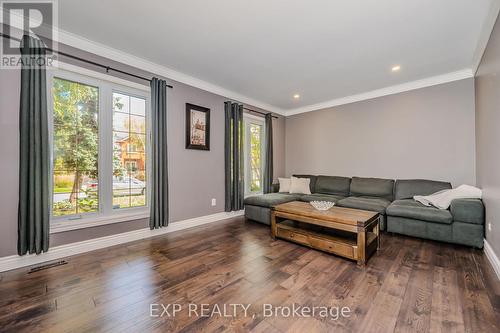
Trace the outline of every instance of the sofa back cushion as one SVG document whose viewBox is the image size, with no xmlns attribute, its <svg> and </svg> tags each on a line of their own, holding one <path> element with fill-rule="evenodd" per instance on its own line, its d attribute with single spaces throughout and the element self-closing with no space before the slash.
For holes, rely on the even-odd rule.
<svg viewBox="0 0 500 333">
<path fill-rule="evenodd" d="M 315 193 L 327 194 L 347 196 L 349 195 L 350 189 L 351 178 L 346 177 L 332 176 L 317 176 L 315 187 Z"/>
<path fill-rule="evenodd" d="M 393 191 L 394 187 L 394 180 L 388 179 L 375 178 L 371 178 L 353 177 L 351 182 L 350 189 L 350 196 L 362 196 L 377 197 L 384 198 L 391 201 L 394 199 Z"/>
<path fill-rule="evenodd" d="M 397 180 L 395 187 L 395 200 L 405 199 L 409 199 L 416 195 L 429 195 L 437 192 L 442 190 L 451 189 L 452 187 L 449 182 L 435 181 L 430 180 L 414 179 L 410 179 L 406 180 Z"/>
<path fill-rule="evenodd" d="M 310 189 L 311 193 L 314 193 L 315 191 L 315 187 L 317 176 L 313 175 L 308 175 L 294 174 L 293 177 L 300 178 L 306 178 L 310 179 Z"/>
</svg>

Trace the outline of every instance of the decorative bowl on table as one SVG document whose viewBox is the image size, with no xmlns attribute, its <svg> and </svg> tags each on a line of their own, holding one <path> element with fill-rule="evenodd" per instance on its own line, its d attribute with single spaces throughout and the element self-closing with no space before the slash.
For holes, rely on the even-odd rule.
<svg viewBox="0 0 500 333">
<path fill-rule="evenodd" d="M 325 211 L 333 207 L 335 204 L 334 202 L 326 201 L 311 201 L 310 204 L 316 209 L 321 211 Z"/>
</svg>

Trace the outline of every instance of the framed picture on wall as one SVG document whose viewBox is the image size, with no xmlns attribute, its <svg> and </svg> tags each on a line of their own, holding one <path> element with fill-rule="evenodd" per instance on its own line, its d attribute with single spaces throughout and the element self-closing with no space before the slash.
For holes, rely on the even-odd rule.
<svg viewBox="0 0 500 333">
<path fill-rule="evenodd" d="M 206 150 L 210 150 L 210 110 L 211 109 L 187 103 L 186 104 L 186 149 Z"/>
</svg>

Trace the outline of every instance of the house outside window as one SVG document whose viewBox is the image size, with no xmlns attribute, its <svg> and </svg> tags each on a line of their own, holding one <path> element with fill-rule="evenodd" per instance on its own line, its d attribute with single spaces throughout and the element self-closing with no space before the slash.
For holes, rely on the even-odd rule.
<svg viewBox="0 0 500 333">
<path fill-rule="evenodd" d="M 134 144 L 127 143 L 127 152 L 130 153 L 137 152 L 137 146 Z"/>
</svg>

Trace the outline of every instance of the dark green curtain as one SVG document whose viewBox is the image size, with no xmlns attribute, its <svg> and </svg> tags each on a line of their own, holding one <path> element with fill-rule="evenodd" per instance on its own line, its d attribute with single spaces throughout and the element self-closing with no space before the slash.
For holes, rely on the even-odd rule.
<svg viewBox="0 0 500 333">
<path fill-rule="evenodd" d="M 19 120 L 20 140 L 19 189 L 18 220 L 18 254 L 34 253 L 39 254 L 48 251 L 49 245 L 50 199 L 49 189 L 50 185 L 50 167 L 47 104 L 46 73 L 45 66 L 30 60 L 45 59 L 45 47 L 44 42 L 26 35 L 22 39 L 20 48 L 22 60 L 21 77 L 20 114 Z"/>
<path fill-rule="evenodd" d="M 153 78 L 150 85 L 151 89 L 151 112 L 152 110 L 151 147 L 152 177 L 150 181 L 151 185 L 151 198 L 150 229 L 157 229 L 168 225 L 168 187 L 167 128 L 167 112 L 166 107 L 167 103 L 166 88 L 166 81 L 155 78 Z"/>
<path fill-rule="evenodd" d="M 264 193 L 272 193 L 273 171 L 273 138 L 272 117 L 272 113 L 267 113 L 265 117 L 265 157 L 264 161 L 263 190 Z"/>
<path fill-rule="evenodd" d="M 237 103 L 225 102 L 225 211 L 237 211 L 243 209 L 244 191 L 243 150 L 243 105 Z"/>
</svg>

